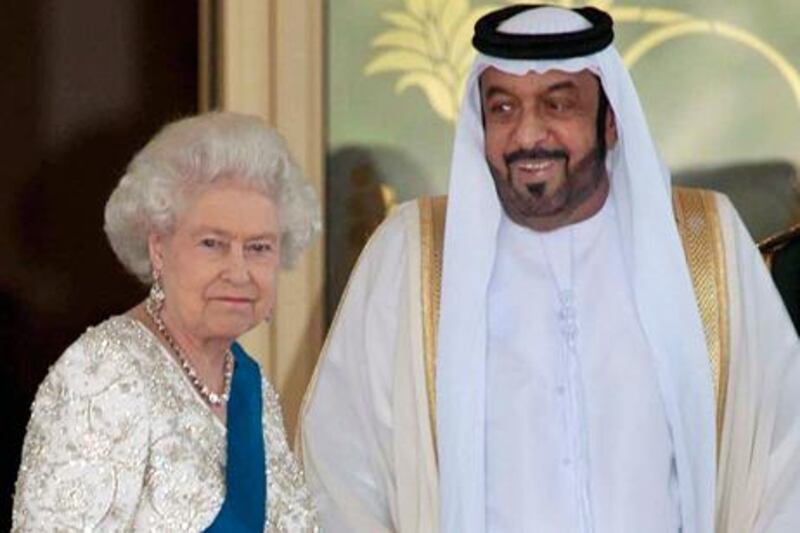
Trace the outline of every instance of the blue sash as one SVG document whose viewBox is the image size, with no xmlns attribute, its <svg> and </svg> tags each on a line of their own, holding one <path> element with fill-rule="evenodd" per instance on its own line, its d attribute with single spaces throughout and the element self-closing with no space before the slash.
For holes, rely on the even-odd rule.
<svg viewBox="0 0 800 533">
<path fill-rule="evenodd" d="M 226 493 L 222 508 L 206 532 L 263 532 L 265 527 L 266 507 L 266 457 L 262 423 L 262 399 L 261 376 L 257 363 L 250 358 L 237 342 L 231 346 L 235 364 L 227 410 L 227 440 Z"/>
</svg>

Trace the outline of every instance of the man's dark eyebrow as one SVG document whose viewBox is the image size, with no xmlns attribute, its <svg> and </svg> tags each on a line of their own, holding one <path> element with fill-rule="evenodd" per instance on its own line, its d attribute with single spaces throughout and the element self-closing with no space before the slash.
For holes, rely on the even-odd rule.
<svg viewBox="0 0 800 533">
<path fill-rule="evenodd" d="M 495 96 L 506 96 L 510 94 L 505 90 L 500 87 L 496 86 L 490 86 L 486 91 L 483 98 L 487 99 L 491 98 Z"/>
<path fill-rule="evenodd" d="M 546 92 L 550 93 L 562 90 L 573 90 L 578 88 L 574 81 L 570 80 L 565 80 L 563 81 L 557 82 L 547 87 Z M 489 99 L 495 96 L 506 96 L 510 93 L 503 88 L 496 86 L 490 86 L 486 91 L 483 96 L 485 99 Z"/>
<path fill-rule="evenodd" d="M 574 81 L 568 80 L 564 80 L 566 81 L 557 82 L 547 88 L 547 92 L 555 92 L 560 90 L 569 89 L 577 89 L 577 86 Z"/>
</svg>

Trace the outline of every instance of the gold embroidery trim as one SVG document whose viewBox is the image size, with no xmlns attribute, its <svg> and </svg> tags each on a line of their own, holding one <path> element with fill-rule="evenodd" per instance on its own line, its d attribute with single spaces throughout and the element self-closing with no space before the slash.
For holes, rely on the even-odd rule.
<svg viewBox="0 0 800 533">
<path fill-rule="evenodd" d="M 678 229 L 682 240 L 692 280 L 695 296 L 702 321 L 713 376 L 716 408 L 717 444 L 721 433 L 727 389 L 729 352 L 728 343 L 728 304 L 726 268 L 720 223 L 714 193 L 705 190 L 674 187 L 673 192 L 673 202 Z"/>
<path fill-rule="evenodd" d="M 435 392 L 437 339 L 442 270 L 442 258 L 446 205 L 446 196 L 420 198 L 418 202 L 420 221 L 420 231 L 423 332 L 423 345 L 425 360 L 425 374 L 431 432 L 434 444 L 436 440 L 436 396 Z"/>
</svg>

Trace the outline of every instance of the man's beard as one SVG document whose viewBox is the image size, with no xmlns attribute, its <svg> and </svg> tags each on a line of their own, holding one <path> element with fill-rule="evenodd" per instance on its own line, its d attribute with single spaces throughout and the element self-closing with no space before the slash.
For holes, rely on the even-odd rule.
<svg viewBox="0 0 800 533">
<path fill-rule="evenodd" d="M 570 170 L 569 154 L 562 150 L 546 150 L 542 149 L 520 150 L 504 156 L 505 172 L 502 172 L 487 160 L 501 204 L 509 217 L 518 224 L 533 228 L 538 226 L 537 222 L 543 219 L 559 219 L 568 220 L 570 215 L 590 198 L 595 191 L 607 181 L 607 172 L 605 167 L 603 150 L 596 146 Z M 521 184 L 514 185 L 512 177 L 512 163 L 524 159 L 538 161 L 549 160 L 556 164 L 563 164 L 564 180 L 554 191 L 547 191 L 548 182 Z M 549 181 L 557 177 L 552 175 Z"/>
</svg>

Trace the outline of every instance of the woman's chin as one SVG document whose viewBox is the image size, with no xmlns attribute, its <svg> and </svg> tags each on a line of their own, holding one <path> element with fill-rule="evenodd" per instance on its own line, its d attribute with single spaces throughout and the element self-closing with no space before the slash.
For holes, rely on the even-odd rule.
<svg viewBox="0 0 800 533">
<path fill-rule="evenodd" d="M 252 315 L 248 317 L 226 317 L 216 321 L 207 328 L 210 337 L 219 338 L 226 338 L 232 341 L 256 327 L 261 321 L 253 319 Z"/>
</svg>

